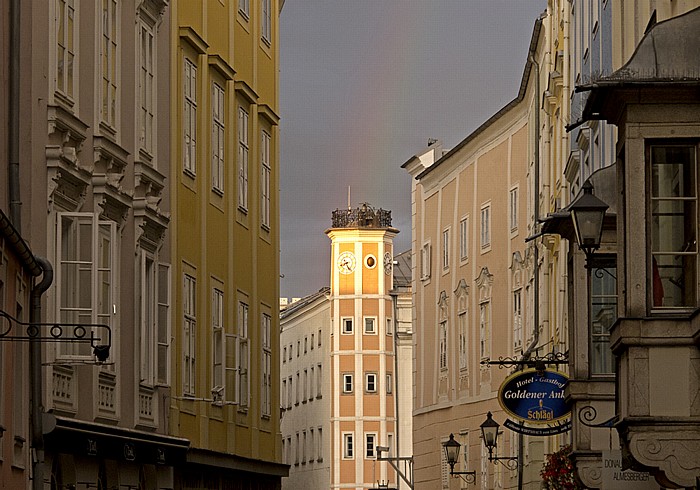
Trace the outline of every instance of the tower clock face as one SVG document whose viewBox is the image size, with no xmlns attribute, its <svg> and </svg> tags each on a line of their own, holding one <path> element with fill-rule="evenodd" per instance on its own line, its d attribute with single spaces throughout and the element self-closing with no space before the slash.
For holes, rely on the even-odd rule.
<svg viewBox="0 0 700 490">
<path fill-rule="evenodd" d="M 341 274 L 349 274 L 353 272 L 356 266 L 356 260 L 353 252 L 346 251 L 341 253 L 338 257 L 337 261 L 337 265 L 338 269 Z"/>
<path fill-rule="evenodd" d="M 386 275 L 391 274 L 393 267 L 393 259 L 390 253 L 386 252 L 384 255 L 384 270 Z"/>
</svg>

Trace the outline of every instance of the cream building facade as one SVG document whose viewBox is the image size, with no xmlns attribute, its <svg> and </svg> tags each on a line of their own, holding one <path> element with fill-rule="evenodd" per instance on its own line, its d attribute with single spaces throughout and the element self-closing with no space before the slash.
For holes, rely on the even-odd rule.
<svg viewBox="0 0 700 490">
<path fill-rule="evenodd" d="M 333 226 L 326 231 L 331 241 L 331 286 L 287 306 L 282 313 L 282 398 L 285 409 L 282 425 L 286 462 L 291 465 L 290 477 L 282 482 L 285 488 L 325 489 L 330 488 L 375 488 L 380 482 L 394 488 L 408 488 L 411 450 L 412 336 L 410 316 L 410 253 L 394 255 L 393 238 L 399 231 L 391 227 L 390 212 L 364 205 L 355 209 L 337 210 L 333 213 Z M 383 458 L 405 458 L 402 462 L 392 459 L 407 481 Z"/>
</svg>

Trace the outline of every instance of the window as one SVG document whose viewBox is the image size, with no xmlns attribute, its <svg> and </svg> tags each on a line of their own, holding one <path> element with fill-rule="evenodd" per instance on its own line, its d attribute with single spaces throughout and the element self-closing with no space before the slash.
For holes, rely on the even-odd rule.
<svg viewBox="0 0 700 490">
<path fill-rule="evenodd" d="M 440 370 L 447 370 L 447 323 L 448 322 L 444 321 L 439 324 L 439 364 Z"/>
<path fill-rule="evenodd" d="M 429 243 L 424 244 L 421 250 L 421 279 L 426 279 L 430 278 L 431 270 L 431 247 Z"/>
<path fill-rule="evenodd" d="M 212 159 L 212 166 L 211 170 L 212 174 L 212 189 L 223 194 L 224 186 L 225 134 L 225 126 L 224 89 L 217 83 L 213 83 L 212 88 L 212 139 L 211 143 Z"/>
<path fill-rule="evenodd" d="M 386 335 L 393 335 L 393 321 L 391 318 L 387 318 L 386 321 Z"/>
<path fill-rule="evenodd" d="M 350 459 L 354 458 L 354 448 L 353 433 L 343 433 L 343 459 Z"/>
<path fill-rule="evenodd" d="M 260 153 L 261 151 L 261 225 L 268 230 L 270 226 L 270 204 L 271 200 L 270 187 L 271 168 L 270 163 L 270 142 L 271 138 L 269 133 L 262 131 L 261 144 Z"/>
<path fill-rule="evenodd" d="M 248 112 L 241 106 L 238 113 L 238 201 L 238 205 L 242 210 L 247 211 L 248 207 L 248 178 L 249 156 L 248 122 L 249 118 Z"/>
<path fill-rule="evenodd" d="M 301 372 L 297 371 L 296 375 L 296 379 L 295 400 L 295 405 L 299 405 L 300 393 L 300 373 Z"/>
<path fill-rule="evenodd" d="M 317 339 L 318 343 L 318 347 L 321 347 L 321 329 L 318 330 L 318 335 Z"/>
<path fill-rule="evenodd" d="M 59 213 L 57 218 L 56 249 L 59 265 L 56 270 L 57 300 L 59 322 L 73 324 L 98 323 L 108 325 L 113 328 L 112 335 L 118 335 L 112 324 L 113 311 L 116 307 L 115 277 L 117 252 L 116 245 L 116 223 L 108 220 L 100 220 L 98 214 L 88 213 Z M 89 344 L 63 342 L 58 345 L 59 356 L 76 356 L 94 358 Z M 111 352 L 110 359 L 115 353 Z"/>
<path fill-rule="evenodd" d="M 617 318 L 617 306 L 616 277 L 617 273 L 614 256 L 596 255 L 592 264 L 590 294 L 590 330 L 591 334 L 590 375 L 609 375 L 616 372 L 610 347 L 609 330 Z"/>
<path fill-rule="evenodd" d="M 464 261 L 468 259 L 468 241 L 469 233 L 468 235 L 469 227 L 469 218 L 465 216 L 460 222 L 460 260 Z"/>
<path fill-rule="evenodd" d="M 468 368 L 468 333 L 467 312 L 462 312 L 458 314 L 459 336 L 459 363 L 460 369 L 464 370 Z"/>
<path fill-rule="evenodd" d="M 375 452 L 376 450 L 376 441 L 377 435 L 368 433 L 369 434 L 365 434 L 365 438 L 366 458 L 369 459 L 374 459 L 376 456 Z"/>
<path fill-rule="evenodd" d="M 449 267 L 449 230 L 444 230 L 442 236 L 442 266 L 443 270 L 448 269 Z"/>
<path fill-rule="evenodd" d="M 153 154 L 155 106 L 154 98 L 155 82 L 155 59 L 154 54 L 155 48 L 153 27 L 140 20 L 140 56 L 139 91 L 139 143 L 141 148 L 150 154 Z"/>
<path fill-rule="evenodd" d="M 212 388 L 216 390 L 224 387 L 223 372 L 224 340 L 223 328 L 224 310 L 224 296 L 221 290 L 214 288 L 212 294 Z"/>
<path fill-rule="evenodd" d="M 307 436 L 307 431 L 303 429 L 302 434 L 301 455 L 300 459 L 302 464 L 304 464 L 307 462 L 306 459 Z"/>
<path fill-rule="evenodd" d="M 196 279 L 192 276 L 185 274 L 184 278 L 183 299 L 184 310 L 183 331 L 184 342 L 183 343 L 183 394 L 186 396 L 194 396 L 196 376 L 195 368 L 196 354 Z"/>
<path fill-rule="evenodd" d="M 293 395 L 292 397 L 293 391 L 293 380 L 292 376 L 289 376 L 288 381 L 288 395 L 287 399 L 288 403 L 287 407 L 290 409 L 292 408 L 293 400 Z"/>
<path fill-rule="evenodd" d="M 481 232 L 480 236 L 481 242 L 481 249 L 489 247 L 491 243 L 490 240 L 491 239 L 490 232 L 490 203 L 481 207 Z"/>
<path fill-rule="evenodd" d="M 343 393 L 352 393 L 353 391 L 353 375 L 348 373 L 342 375 L 343 383 Z"/>
<path fill-rule="evenodd" d="M 240 302 L 238 312 L 238 332 L 239 337 L 238 362 L 238 382 L 239 394 L 238 399 L 240 408 L 246 409 L 248 407 L 249 387 L 249 379 L 248 375 L 249 367 L 248 325 L 249 309 L 247 304 Z"/>
<path fill-rule="evenodd" d="M 144 253 L 143 249 L 140 253 L 140 270 L 137 285 L 139 289 L 137 298 L 141 301 L 138 308 L 139 314 L 138 323 L 139 327 L 140 353 L 140 382 L 147 385 L 153 385 L 155 380 L 155 365 L 156 357 L 155 346 L 157 322 L 155 311 L 157 307 L 156 298 L 157 277 L 156 272 L 156 264 L 152 255 Z"/>
<path fill-rule="evenodd" d="M 311 366 L 310 370 L 309 387 L 309 396 L 307 400 L 312 401 L 314 397 L 314 386 L 315 388 L 314 382 L 315 366 Z"/>
<path fill-rule="evenodd" d="M 293 352 L 293 345 L 291 344 L 289 345 L 288 354 L 289 355 L 288 360 L 290 361 L 292 360 Z"/>
<path fill-rule="evenodd" d="M 271 370 L 271 316 L 263 312 L 261 320 L 261 328 L 263 337 L 262 348 L 263 359 L 262 374 L 263 381 L 262 392 L 262 415 L 268 418 L 271 414 L 271 397 L 272 393 Z"/>
<path fill-rule="evenodd" d="M 376 384 L 377 378 L 376 373 L 366 373 L 365 376 L 365 391 L 368 393 L 375 393 L 377 392 L 377 388 Z"/>
<path fill-rule="evenodd" d="M 286 363 L 287 353 L 287 349 L 286 345 L 283 349 L 283 353 L 282 360 L 283 363 Z"/>
<path fill-rule="evenodd" d="M 303 388 L 302 399 L 302 403 L 306 403 L 306 402 L 308 398 L 308 390 L 307 392 L 308 384 L 308 369 L 305 368 L 303 371 Z"/>
<path fill-rule="evenodd" d="M 262 38 L 268 45 L 271 41 L 271 0 L 261 0 L 261 24 Z"/>
<path fill-rule="evenodd" d="M 388 450 L 387 452 L 389 457 L 394 457 L 394 438 L 393 434 L 387 434 L 387 444 Z"/>
<path fill-rule="evenodd" d="M 301 342 L 299 339 L 297 342 L 297 358 L 300 357 L 301 351 Z"/>
<path fill-rule="evenodd" d="M 57 63 L 56 68 L 56 89 L 62 94 L 72 99 L 74 95 L 74 70 L 76 66 L 76 47 L 75 42 L 77 35 L 76 9 L 74 0 L 57 0 L 56 5 L 57 9 L 56 16 Z"/>
<path fill-rule="evenodd" d="M 100 54 L 101 59 L 100 64 L 102 81 L 101 92 L 101 120 L 114 128 L 116 124 L 117 98 L 117 82 L 118 60 L 117 45 L 118 47 L 118 35 L 117 0 L 102 0 L 102 20 L 101 24 L 102 30 L 102 38 Z"/>
<path fill-rule="evenodd" d="M 391 373 L 387 373 L 386 376 L 386 393 L 388 394 L 392 394 L 393 392 L 393 377 Z"/>
<path fill-rule="evenodd" d="M 480 303 L 480 356 L 482 359 L 488 357 L 490 354 L 489 343 L 490 301 Z"/>
<path fill-rule="evenodd" d="M 318 427 L 317 432 L 318 435 L 317 440 L 318 441 L 317 448 L 317 461 L 322 463 L 323 459 L 323 429 L 322 427 Z"/>
<path fill-rule="evenodd" d="M 250 12 L 250 0 L 238 0 L 238 8 L 240 13 L 247 19 L 249 18 Z"/>
<path fill-rule="evenodd" d="M 310 346 L 311 350 L 314 350 L 314 335 L 316 335 L 312 333 L 311 336 Z"/>
<path fill-rule="evenodd" d="M 304 340 L 304 354 L 306 354 L 308 350 L 308 337 L 305 337 Z"/>
<path fill-rule="evenodd" d="M 295 465 L 299 465 L 300 445 L 300 435 L 298 431 L 296 434 L 295 459 Z"/>
<path fill-rule="evenodd" d="M 342 324 L 342 333 L 345 334 L 352 334 L 353 332 L 353 319 L 351 318 L 344 318 L 341 320 Z"/>
<path fill-rule="evenodd" d="M 516 231 L 518 227 L 518 187 L 516 186 L 510 190 L 510 220 L 509 218 L 511 232 Z"/>
<path fill-rule="evenodd" d="M 286 409 L 288 407 L 287 400 L 287 393 L 288 395 L 287 386 L 287 380 L 286 378 L 282 380 L 282 384 L 280 396 L 280 403 L 281 407 Z"/>
<path fill-rule="evenodd" d="M 513 292 L 513 329 L 514 349 L 522 349 L 523 334 L 522 313 L 522 289 L 518 289 Z"/>
<path fill-rule="evenodd" d="M 364 333 L 367 334 L 375 334 L 376 332 L 376 318 L 372 317 L 365 317 L 364 320 L 364 326 L 365 324 Z"/>
<path fill-rule="evenodd" d="M 315 429 L 311 428 L 309 432 L 309 444 L 307 456 L 308 456 L 308 462 L 310 463 L 314 461 L 314 453 L 315 447 L 314 442 L 315 444 L 314 437 Z"/>
<path fill-rule="evenodd" d="M 170 385 L 170 362 L 171 358 L 170 347 L 171 330 L 170 301 L 171 293 L 170 286 L 171 282 L 170 273 L 170 266 L 166 264 L 158 264 L 157 307 L 157 325 L 156 329 L 157 333 L 157 383 L 163 385 Z"/>
<path fill-rule="evenodd" d="M 663 145 L 655 144 L 648 149 L 651 162 L 651 213 L 652 219 L 650 225 L 651 244 L 652 288 L 652 308 L 692 307 L 696 306 L 697 260 L 697 181 L 696 168 L 697 162 L 696 147 L 692 145 L 670 144 Z"/>
<path fill-rule="evenodd" d="M 318 362 L 317 366 L 316 385 L 316 398 L 322 398 L 322 364 Z"/>
<path fill-rule="evenodd" d="M 183 153 L 183 170 L 194 175 L 196 171 L 196 137 L 197 109 L 196 86 L 197 69 L 195 64 L 187 58 L 184 59 L 184 73 L 183 84 L 184 96 L 183 119 L 184 142 Z"/>
</svg>

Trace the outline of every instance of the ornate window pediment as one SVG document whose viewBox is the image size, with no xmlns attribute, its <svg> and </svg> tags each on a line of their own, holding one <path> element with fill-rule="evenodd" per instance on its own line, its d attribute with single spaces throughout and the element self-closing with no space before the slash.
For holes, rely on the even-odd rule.
<svg viewBox="0 0 700 490">
<path fill-rule="evenodd" d="M 447 293 L 443 290 L 440 294 L 438 302 L 439 312 L 439 318 L 441 322 L 447 320 L 448 316 L 448 298 Z"/>
<path fill-rule="evenodd" d="M 491 292 L 493 281 L 493 275 L 489 272 L 487 267 L 483 267 L 479 275 L 476 280 L 476 284 L 479 291 L 479 301 L 487 300 L 491 298 Z"/>
<path fill-rule="evenodd" d="M 455 296 L 457 297 L 457 301 L 458 311 L 465 311 L 468 305 L 468 301 L 469 287 L 465 279 L 461 278 L 454 292 Z"/>
</svg>

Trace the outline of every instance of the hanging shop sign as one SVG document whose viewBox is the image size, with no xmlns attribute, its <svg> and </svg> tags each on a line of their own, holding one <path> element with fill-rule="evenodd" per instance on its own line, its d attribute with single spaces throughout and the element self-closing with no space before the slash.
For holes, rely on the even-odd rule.
<svg viewBox="0 0 700 490">
<path fill-rule="evenodd" d="M 568 377 L 563 373 L 552 370 L 537 371 L 533 369 L 528 369 L 523 371 L 519 371 L 506 378 L 499 388 L 498 400 L 501 406 L 506 413 L 521 423 L 552 426 L 557 425 L 571 414 L 571 405 L 565 401 L 564 390 L 568 382 Z"/>
</svg>

